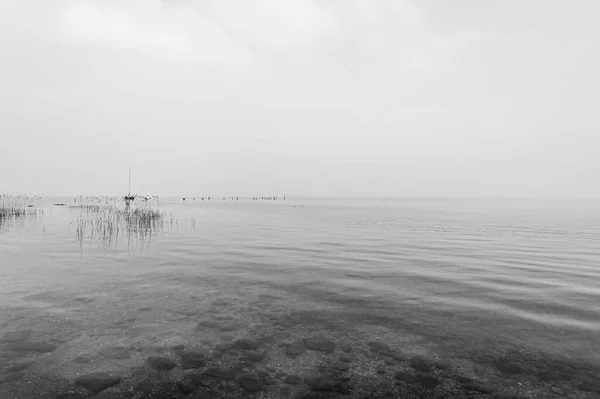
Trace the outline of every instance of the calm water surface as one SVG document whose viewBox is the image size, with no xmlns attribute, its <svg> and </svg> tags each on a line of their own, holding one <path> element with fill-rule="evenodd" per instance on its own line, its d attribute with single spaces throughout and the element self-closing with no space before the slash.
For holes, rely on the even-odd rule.
<svg viewBox="0 0 600 399">
<path fill-rule="evenodd" d="M 168 214 L 164 226 L 153 237 L 133 238 L 122 234 L 112 243 L 103 245 L 97 236 L 77 239 L 76 228 L 80 210 L 54 206 L 56 202 L 72 203 L 72 199 L 47 198 L 35 204 L 45 210 L 43 215 L 0 232 L 0 335 L 11 330 L 32 329 L 38 341 L 51 342 L 61 337 L 60 348 L 33 366 L 31 373 L 50 370 L 65 379 L 73 379 L 85 366 L 69 363 L 73 357 L 116 342 L 153 348 L 198 340 L 197 321 L 212 311 L 243 324 L 234 336 L 267 328 L 285 316 L 293 336 L 295 327 L 316 331 L 330 330 L 336 339 L 335 325 L 346 323 L 338 332 L 342 342 L 352 325 L 354 333 L 376 337 L 408 353 L 424 353 L 438 359 L 451 359 L 470 371 L 488 367 L 487 378 L 495 376 L 494 361 L 509 356 L 525 370 L 530 362 L 554 365 L 570 360 L 592 371 L 600 369 L 600 201 L 576 200 L 386 200 L 298 199 L 282 201 L 199 201 L 163 200 L 158 206 Z M 92 368 L 123 373 L 123 365 L 99 360 Z M 218 340 L 218 336 L 204 331 L 203 341 Z"/>
</svg>

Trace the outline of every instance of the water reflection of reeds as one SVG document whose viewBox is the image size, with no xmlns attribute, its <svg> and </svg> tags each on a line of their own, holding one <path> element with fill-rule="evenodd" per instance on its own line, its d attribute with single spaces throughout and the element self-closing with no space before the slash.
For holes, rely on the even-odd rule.
<svg viewBox="0 0 600 399">
<path fill-rule="evenodd" d="M 170 230 L 175 226 L 178 228 L 179 222 L 172 214 L 148 205 L 132 206 L 92 204 L 80 204 L 68 207 L 74 210 L 79 210 L 79 214 L 76 220 L 71 225 L 75 230 L 77 239 L 81 247 L 86 242 L 99 242 L 102 248 L 116 250 L 122 244 L 126 244 L 129 251 L 139 246 L 143 249 L 161 235 Z M 195 219 L 190 221 L 190 227 L 195 228 Z"/>
<path fill-rule="evenodd" d="M 32 220 L 37 221 L 42 214 L 43 216 L 43 210 L 35 207 L 32 205 L 26 205 L 31 201 L 26 197 L 20 197 L 18 198 L 14 197 L 2 196 L 2 200 L 0 204 L 0 233 L 5 233 L 15 226 L 21 226 Z"/>
</svg>

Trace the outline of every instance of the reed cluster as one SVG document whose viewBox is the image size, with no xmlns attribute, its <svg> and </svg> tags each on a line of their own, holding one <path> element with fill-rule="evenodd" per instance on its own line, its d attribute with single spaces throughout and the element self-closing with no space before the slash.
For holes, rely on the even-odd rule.
<svg viewBox="0 0 600 399">
<path fill-rule="evenodd" d="M 43 214 L 43 210 L 30 205 L 26 205 L 27 201 L 22 201 L 21 199 L 9 198 L 3 195 L 0 205 L 0 231 L 5 231 L 18 222 L 22 222 L 30 220 Z"/>
<path fill-rule="evenodd" d="M 68 208 L 79 210 L 79 214 L 74 224 L 77 238 L 81 246 L 86 239 L 99 240 L 104 248 L 116 248 L 118 244 L 127 241 L 129 249 L 136 244 L 148 244 L 157 236 L 163 233 L 169 217 L 165 212 L 150 206 L 131 206 L 84 204 L 79 204 Z"/>
</svg>

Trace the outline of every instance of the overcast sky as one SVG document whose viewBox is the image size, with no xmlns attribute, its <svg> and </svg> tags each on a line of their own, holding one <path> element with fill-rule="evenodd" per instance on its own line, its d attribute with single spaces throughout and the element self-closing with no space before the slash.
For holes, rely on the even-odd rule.
<svg viewBox="0 0 600 399">
<path fill-rule="evenodd" d="M 165 195 L 252 195 L 511 196 L 600 196 L 600 0 L 166 0 L 9 0 L 0 3 L 0 192 L 76 194 L 123 194 L 127 191 L 128 167 L 132 166 L 132 191 Z"/>
</svg>

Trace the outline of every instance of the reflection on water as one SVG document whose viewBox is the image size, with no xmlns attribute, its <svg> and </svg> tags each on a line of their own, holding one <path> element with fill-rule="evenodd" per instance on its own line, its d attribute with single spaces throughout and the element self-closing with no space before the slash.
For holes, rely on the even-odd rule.
<svg viewBox="0 0 600 399">
<path fill-rule="evenodd" d="M 580 202 L 557 204 L 548 202 L 312 200 L 295 201 L 288 198 L 286 202 L 222 201 L 207 203 L 176 200 L 133 203 L 128 210 L 121 202 L 79 202 L 72 208 L 51 205 L 72 201 L 51 199 L 44 215 L 45 232 L 13 229 L 0 240 L 0 397 L 36 398 L 53 391 L 56 397 L 86 397 L 90 390 L 105 388 L 97 398 L 202 397 L 227 398 L 233 397 L 276 398 L 302 397 L 485 398 L 597 398 L 600 394 L 600 354 L 592 349 L 600 347 L 600 269 L 600 204 Z M 104 248 L 114 249 L 115 256 L 105 256 Z M 84 255 L 78 247 L 92 247 Z"/>
</svg>

